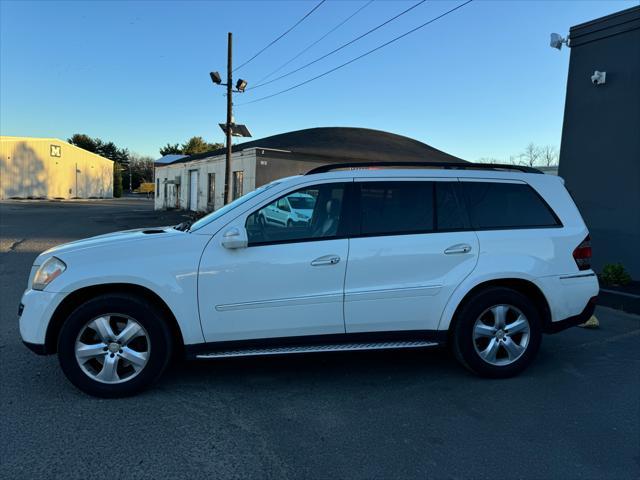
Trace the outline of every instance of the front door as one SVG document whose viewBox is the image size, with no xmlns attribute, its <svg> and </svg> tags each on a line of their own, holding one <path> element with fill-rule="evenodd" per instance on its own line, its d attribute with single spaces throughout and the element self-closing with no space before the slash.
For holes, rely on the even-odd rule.
<svg viewBox="0 0 640 480">
<path fill-rule="evenodd" d="M 436 330 L 441 313 L 453 291 L 464 278 L 472 272 L 477 260 L 479 243 L 475 232 L 465 231 L 466 220 L 455 192 L 456 181 L 414 180 L 378 180 L 356 181 L 360 230 L 351 240 L 345 287 L 345 321 L 347 333 L 358 332 L 414 330 Z"/>
<path fill-rule="evenodd" d="M 307 186 L 296 191 L 311 195 L 315 202 L 310 217 L 294 222 L 278 222 L 264 221 L 279 199 L 273 201 L 237 218 L 217 233 L 205 249 L 200 266 L 198 288 L 201 321 L 205 339 L 209 342 L 277 337 L 334 334 L 344 333 L 343 292 L 349 241 L 346 237 L 342 201 L 345 195 L 345 184 L 340 181 Z M 223 234 L 234 228 L 246 228 L 249 240 L 247 248 L 227 249 L 221 245 Z"/>
<path fill-rule="evenodd" d="M 189 173 L 189 209 L 193 211 L 197 211 L 198 189 L 198 170 L 190 170 Z"/>
</svg>

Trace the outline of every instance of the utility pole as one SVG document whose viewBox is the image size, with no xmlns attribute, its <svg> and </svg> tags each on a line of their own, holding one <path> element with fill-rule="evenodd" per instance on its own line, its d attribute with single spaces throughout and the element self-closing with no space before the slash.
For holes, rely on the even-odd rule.
<svg viewBox="0 0 640 480">
<path fill-rule="evenodd" d="M 224 202 L 226 205 L 232 201 L 232 193 L 231 189 L 232 181 L 231 161 L 232 155 L 232 97 L 233 87 L 232 78 L 232 33 L 228 31 L 228 47 L 227 70 L 227 104 L 226 127 L 226 146 L 225 175 Z"/>
<path fill-rule="evenodd" d="M 232 75 L 232 33 L 228 32 L 228 39 L 227 76 L 227 82 L 223 83 L 219 72 L 215 71 L 209 73 L 211 79 L 214 84 L 219 85 L 226 86 L 227 108 L 226 122 L 218 124 L 226 134 L 226 153 L 225 164 L 224 187 L 224 203 L 227 204 L 233 200 L 232 184 L 233 186 L 233 175 L 231 163 L 232 157 L 232 136 L 250 137 L 251 135 L 245 125 L 235 125 L 232 112 L 233 104 L 232 97 L 234 90 Z M 244 92 L 247 85 L 245 80 L 239 79 L 235 86 L 235 91 L 240 93 Z"/>
</svg>

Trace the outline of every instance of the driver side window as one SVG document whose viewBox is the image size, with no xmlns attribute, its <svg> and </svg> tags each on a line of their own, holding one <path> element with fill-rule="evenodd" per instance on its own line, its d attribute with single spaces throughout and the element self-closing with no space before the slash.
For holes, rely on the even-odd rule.
<svg viewBox="0 0 640 480">
<path fill-rule="evenodd" d="M 249 246 L 335 238 L 341 235 L 343 215 L 343 204 L 345 184 L 341 183 L 330 183 L 311 186 L 289 193 L 249 215 L 245 224 L 248 236 Z"/>
</svg>

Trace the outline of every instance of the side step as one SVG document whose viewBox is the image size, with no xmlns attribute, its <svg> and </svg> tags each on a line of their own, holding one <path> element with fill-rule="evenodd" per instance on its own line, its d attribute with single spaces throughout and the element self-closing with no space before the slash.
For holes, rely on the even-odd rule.
<svg viewBox="0 0 640 480">
<path fill-rule="evenodd" d="M 304 353 L 331 352 L 387 349 L 421 348 L 432 347 L 440 345 L 439 343 L 425 340 L 417 340 L 415 341 L 398 341 L 359 343 L 342 343 L 307 345 L 294 345 L 274 347 L 235 349 L 227 349 L 198 354 L 195 358 L 202 359 L 222 358 L 231 357 L 256 356 Z"/>
</svg>

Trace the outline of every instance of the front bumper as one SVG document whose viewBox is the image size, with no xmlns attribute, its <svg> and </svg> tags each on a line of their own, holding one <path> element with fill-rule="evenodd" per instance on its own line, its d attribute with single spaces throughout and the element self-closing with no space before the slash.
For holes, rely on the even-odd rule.
<svg viewBox="0 0 640 480">
<path fill-rule="evenodd" d="M 66 294 L 28 289 L 23 294 L 18 310 L 20 335 L 24 343 L 33 351 L 37 353 L 46 353 L 45 348 L 45 344 L 47 329 L 50 321 L 56 309 L 62 301 Z"/>
<path fill-rule="evenodd" d="M 597 296 L 593 296 L 588 302 L 586 306 L 580 314 L 556 322 L 552 322 L 547 325 L 544 332 L 550 334 L 557 333 L 571 327 L 573 327 L 584 323 L 591 318 L 594 312 L 596 305 Z"/>
</svg>

